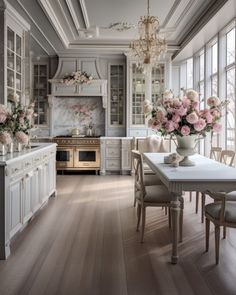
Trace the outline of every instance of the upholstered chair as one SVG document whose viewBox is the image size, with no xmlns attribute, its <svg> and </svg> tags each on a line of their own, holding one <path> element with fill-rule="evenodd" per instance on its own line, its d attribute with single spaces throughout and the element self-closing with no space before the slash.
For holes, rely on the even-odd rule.
<svg viewBox="0 0 236 295">
<path fill-rule="evenodd" d="M 171 204 L 172 196 L 164 185 L 160 185 L 146 186 L 145 184 L 143 167 L 143 163 L 142 154 L 137 152 L 133 151 L 133 156 L 137 163 L 137 176 L 135 179 L 135 185 L 137 189 L 135 196 L 138 205 L 137 210 L 137 215 L 138 219 L 137 224 L 137 231 L 139 230 L 140 220 L 142 217 L 141 236 L 141 242 L 145 241 L 144 240 L 144 234 L 146 218 L 146 208 L 151 206 L 152 207 L 162 207 L 171 208 Z M 183 214 L 183 199 L 181 196 L 180 200 L 181 204 L 180 221 L 179 219 L 180 225 L 180 241 L 182 241 L 182 236 Z M 169 213 L 169 227 L 171 222 L 170 215 Z"/>
<path fill-rule="evenodd" d="M 227 200 L 226 196 L 221 196 L 220 198 L 218 194 L 218 199 L 216 202 L 208 204 L 205 207 L 206 229 L 206 251 L 210 250 L 209 249 L 209 239 L 210 225 L 210 221 L 214 224 L 215 228 L 215 259 L 217 265 L 219 262 L 220 236 L 220 229 L 222 225 L 223 229 L 227 227 L 236 228 L 236 203 L 234 202 L 227 201 Z"/>
</svg>

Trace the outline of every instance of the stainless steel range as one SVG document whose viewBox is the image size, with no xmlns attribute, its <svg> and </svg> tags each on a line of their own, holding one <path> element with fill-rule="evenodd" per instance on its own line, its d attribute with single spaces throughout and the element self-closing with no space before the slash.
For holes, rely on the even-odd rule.
<svg viewBox="0 0 236 295">
<path fill-rule="evenodd" d="M 100 138 L 96 137 L 82 137 L 62 136 L 58 136 L 53 139 L 53 143 L 54 142 L 58 144 L 57 149 L 56 161 L 57 170 L 95 170 L 97 174 L 100 169 Z"/>
</svg>

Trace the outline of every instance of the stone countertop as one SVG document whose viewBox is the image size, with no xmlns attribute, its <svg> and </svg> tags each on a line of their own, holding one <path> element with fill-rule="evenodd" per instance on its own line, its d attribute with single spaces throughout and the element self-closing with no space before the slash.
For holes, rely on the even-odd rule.
<svg viewBox="0 0 236 295">
<path fill-rule="evenodd" d="M 102 139 L 110 139 L 108 140 L 117 139 L 131 140 L 134 138 L 132 137 L 113 137 L 103 136 L 99 138 Z"/>
<path fill-rule="evenodd" d="M 32 144 L 30 149 L 26 149 L 21 152 L 8 153 L 4 156 L 0 156 L 0 166 L 4 166 L 10 164 L 10 163 L 15 161 L 22 160 L 28 156 L 31 155 L 35 154 L 40 151 L 48 148 L 54 146 L 56 147 L 57 144 L 55 143 L 41 143 L 37 142 Z"/>
</svg>

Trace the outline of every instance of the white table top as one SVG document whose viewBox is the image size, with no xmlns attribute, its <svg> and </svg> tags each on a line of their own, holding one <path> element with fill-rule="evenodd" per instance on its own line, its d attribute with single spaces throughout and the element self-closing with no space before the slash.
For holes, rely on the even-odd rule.
<svg viewBox="0 0 236 295">
<path fill-rule="evenodd" d="M 190 157 L 197 165 L 189 167 L 184 167 L 180 166 L 175 168 L 168 164 L 164 164 L 164 156 L 168 155 L 168 153 L 144 153 L 144 159 L 153 171 L 157 173 L 163 182 L 172 192 L 187 191 L 204 191 L 208 190 L 213 191 L 225 191 L 229 192 L 234 190 L 236 190 L 236 169 L 223 164 L 216 161 L 197 154 Z"/>
</svg>

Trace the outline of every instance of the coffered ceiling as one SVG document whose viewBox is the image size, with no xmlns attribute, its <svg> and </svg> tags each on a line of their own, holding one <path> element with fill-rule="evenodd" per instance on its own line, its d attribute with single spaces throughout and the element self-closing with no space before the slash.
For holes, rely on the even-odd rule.
<svg viewBox="0 0 236 295">
<path fill-rule="evenodd" d="M 98 51 L 119 53 L 127 51 L 130 41 L 138 37 L 137 24 L 140 17 L 147 14 L 147 0 L 15 0 L 17 1 L 9 0 L 12 5 L 20 7 L 31 21 L 32 35 L 42 46 L 48 54 L 56 53 L 60 55 L 75 52 L 79 52 Z M 160 32 L 164 34 L 168 43 L 168 50 L 173 53 L 179 50 L 187 40 L 191 39 L 197 32 L 206 22 L 227 0 L 150 0 L 150 14 L 158 17 L 160 21 Z M 111 26 L 116 23 L 127 23 L 130 27 L 128 30 L 119 31 Z"/>
</svg>

